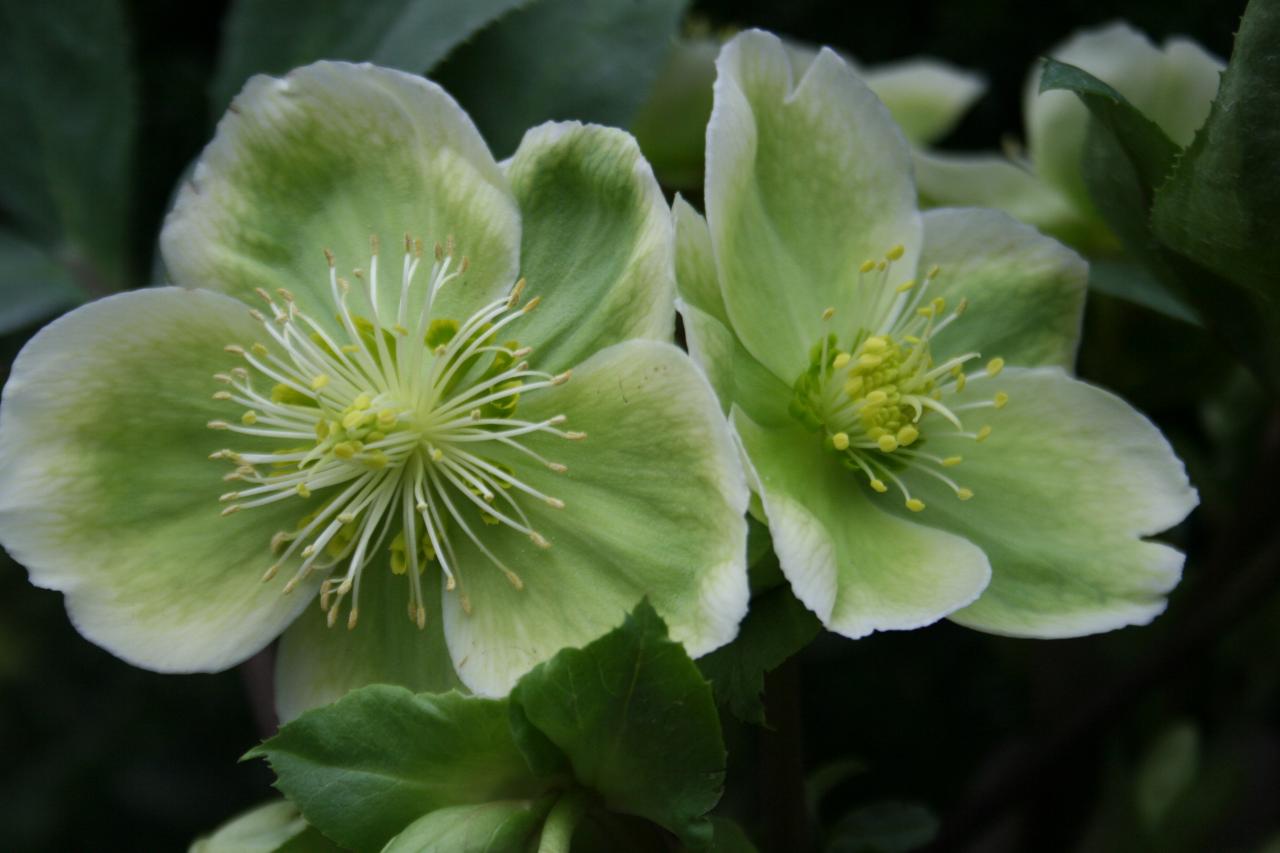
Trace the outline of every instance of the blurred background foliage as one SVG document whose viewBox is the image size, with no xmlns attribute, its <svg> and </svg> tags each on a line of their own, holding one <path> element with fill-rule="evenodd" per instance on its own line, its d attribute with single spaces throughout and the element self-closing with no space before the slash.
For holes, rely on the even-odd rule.
<svg viewBox="0 0 1280 853">
<path fill-rule="evenodd" d="M 826 634 L 767 678 L 767 729 L 725 718 L 731 754 L 728 790 L 719 811 L 743 824 L 762 848 L 894 853 L 925 848 L 1000 851 L 1275 851 L 1280 849 L 1280 558 L 1275 493 L 1280 477 L 1280 412 L 1220 343 L 1196 326 L 1099 293 L 1090 300 L 1080 361 L 1081 375 L 1121 393 L 1154 419 L 1171 438 L 1202 495 L 1202 507 L 1172 538 L 1190 554 L 1185 579 L 1153 626 L 1076 640 L 1040 642 L 989 637 L 948 624 L 851 642 Z M 638 116 L 681 26 L 713 33 L 754 25 L 809 43 L 833 45 L 867 65 L 927 54 L 984 74 L 989 88 L 940 147 L 989 150 L 1022 131 L 1021 95 L 1031 61 L 1075 30 L 1122 17 L 1157 40 L 1184 33 L 1225 59 L 1244 2 L 1089 1 L 1035 6 L 1009 0 L 880 3 L 695 0 L 478 0 L 470 3 L 242 0 L 181 5 L 147 0 L 71 0 L 54 5 L 0 0 L 0 377 L 26 339 L 61 310 L 116 290 L 159 282 L 154 242 L 175 184 L 212 133 L 216 118 L 249 73 L 279 72 L 318 57 L 368 59 L 432 76 L 459 98 L 502 158 L 527 127 L 548 118 L 579 118 L 627 126 Z M 0 845 L 6 850 L 177 849 L 268 794 L 269 771 L 236 759 L 271 728 L 265 658 L 221 675 L 166 677 L 135 670 L 81 639 L 66 618 L 59 595 L 30 587 L 20 566 L 0 556 Z"/>
</svg>

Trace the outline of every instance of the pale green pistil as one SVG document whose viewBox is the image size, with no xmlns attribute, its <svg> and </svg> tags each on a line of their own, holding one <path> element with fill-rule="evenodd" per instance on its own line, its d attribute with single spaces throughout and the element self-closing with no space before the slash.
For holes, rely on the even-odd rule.
<svg viewBox="0 0 1280 853">
<path fill-rule="evenodd" d="M 861 326 L 847 335 L 848 347 L 841 349 L 839 333 L 829 331 L 810 351 L 810 366 L 795 383 L 790 412 L 802 422 L 823 435 L 824 444 L 850 469 L 862 472 L 874 492 L 887 493 L 886 479 L 899 490 L 908 509 L 921 512 L 925 502 L 912 495 L 902 475 L 915 470 L 945 483 L 961 501 L 973 498 L 973 492 L 944 473 L 962 462 L 961 456 L 940 457 L 925 450 L 928 435 L 945 432 L 981 442 L 989 436 L 992 428 L 984 425 L 975 432 L 966 431 L 961 413 L 984 408 L 1003 408 L 1009 396 L 998 391 L 991 400 L 949 405 L 947 398 L 963 390 L 968 382 L 997 376 L 1003 367 L 1003 359 L 991 359 L 983 370 L 966 375 L 965 365 L 981 356 L 973 351 L 936 364 L 929 349 L 933 339 L 966 311 L 964 300 L 949 313 L 941 296 L 926 300 L 926 290 L 941 271 L 935 265 L 920 283 L 913 278 L 894 287 L 896 296 L 886 318 L 873 333 Z M 883 259 L 862 264 L 860 286 L 886 287 L 894 262 L 903 256 L 902 247 L 896 245 Z M 824 324 L 831 325 L 837 313 L 833 307 L 823 313 Z"/>
<path fill-rule="evenodd" d="M 236 421 L 211 421 L 210 428 L 279 440 L 283 446 L 271 452 L 217 451 L 212 457 L 231 461 L 238 467 L 224 479 L 247 484 L 222 496 L 227 514 L 292 498 L 309 500 L 296 529 L 278 532 L 270 544 L 277 557 L 263 577 L 269 581 L 295 553 L 302 563 L 283 589 L 289 593 L 314 571 L 335 572 L 321 584 L 321 604 L 333 626 L 343 598 L 352 596 L 347 626 L 356 626 L 361 573 L 379 553 L 389 553 L 391 571 L 410 578 L 409 617 L 422 628 L 427 618 L 420 577 L 428 562 L 438 562 L 449 590 L 458 589 L 464 611 L 472 610 L 449 534 L 461 532 L 519 589 L 524 581 L 486 545 L 474 522 L 512 528 L 543 548 L 550 544 L 532 525 L 520 502 L 531 498 L 562 509 L 563 502 L 532 487 L 486 453 L 486 448 L 507 447 L 559 473 L 566 469 L 524 445 L 524 437 L 540 432 L 578 440 L 585 435 L 561 430 L 563 414 L 535 423 L 514 418 L 520 396 L 568 381 L 569 373 L 553 375 L 531 369 L 525 359 L 532 350 L 513 341 L 498 343 L 501 331 L 537 307 L 537 297 L 521 304 L 523 281 L 463 322 L 431 317 L 439 289 L 467 271 L 466 258 L 454 268 L 452 251 L 439 247 L 420 311 L 409 318 L 412 284 L 421 259 L 421 245 L 407 240 L 396 317 L 380 316 L 378 292 L 378 245 L 375 239 L 368 273 L 354 273 L 365 285 L 371 320 L 353 314 L 348 306 L 349 288 L 328 252 L 330 291 L 343 332 L 337 339 L 299 309 L 291 294 L 280 290 L 279 299 L 259 290 L 272 315 L 252 311 L 275 345 L 227 346 L 248 364 L 214 377 L 232 388 L 213 395 L 244 408 Z"/>
</svg>

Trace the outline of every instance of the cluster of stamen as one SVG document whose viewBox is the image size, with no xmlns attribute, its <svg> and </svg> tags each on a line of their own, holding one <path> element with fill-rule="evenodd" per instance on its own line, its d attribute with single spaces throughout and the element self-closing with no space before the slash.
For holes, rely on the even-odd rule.
<svg viewBox="0 0 1280 853">
<path fill-rule="evenodd" d="M 967 431 L 961 416 L 965 411 L 1005 407 L 1009 395 L 997 391 L 990 399 L 949 406 L 946 397 L 965 389 L 967 383 L 996 377 L 1004 367 L 1002 358 L 991 358 L 982 369 L 966 374 L 966 365 L 982 356 L 970 351 L 936 364 L 929 349 L 933 339 L 964 314 L 968 304 L 962 299 L 950 312 L 943 297 L 927 297 L 929 286 L 941 274 L 938 266 L 931 267 L 921 280 L 911 279 L 891 285 L 894 262 L 904 256 L 903 246 L 891 247 L 883 258 L 865 261 L 859 269 L 859 287 L 893 288 L 895 298 L 879 326 L 854 328 L 844 339 L 835 331 L 826 331 L 810 353 L 810 366 L 796 383 L 790 412 L 805 424 L 822 433 L 826 447 L 837 455 L 845 466 L 865 476 L 872 491 L 886 493 L 891 485 L 899 491 L 909 511 L 925 510 L 924 501 L 912 495 L 901 474 L 911 469 L 945 483 L 960 501 L 971 499 L 974 493 L 945 473 L 964 461 L 958 454 L 944 457 L 926 451 L 927 434 L 944 428 L 948 434 L 983 443 L 991 433 L 990 425 Z M 830 329 L 837 312 L 830 307 L 822 315 L 825 328 Z"/>
<path fill-rule="evenodd" d="M 305 314 L 289 291 L 258 291 L 268 311 L 251 310 L 269 341 L 225 347 L 246 363 L 214 377 L 227 387 L 213 396 L 241 407 L 238 419 L 210 421 L 209 428 L 278 441 L 285 446 L 258 452 L 218 451 L 211 456 L 237 466 L 224 479 L 244 484 L 223 495 L 224 515 L 285 500 L 304 501 L 305 510 L 295 529 L 278 531 L 270 543 L 275 559 L 262 578 L 269 582 L 295 554 L 301 563 L 283 587 L 288 594 L 314 572 L 331 573 L 321 584 L 320 601 L 332 626 L 349 594 L 348 628 L 356 626 L 362 573 L 379 555 L 388 554 L 390 571 L 409 578 L 409 618 L 422 628 L 427 622 L 421 575 L 435 561 L 466 612 L 472 609 L 452 541 L 460 532 L 519 590 L 524 580 L 486 545 L 475 523 L 511 528 L 544 549 L 551 543 L 535 529 L 520 502 L 531 499 L 562 509 L 563 502 L 529 485 L 484 450 L 501 446 L 558 473 L 567 469 L 526 446 L 527 437 L 542 432 L 577 441 L 586 435 L 561 429 L 564 415 L 534 422 L 514 418 L 520 396 L 568 381 L 569 372 L 556 375 L 529 369 L 530 348 L 499 340 L 503 330 L 537 307 L 538 296 L 523 302 L 524 280 L 462 322 L 432 316 L 439 290 L 468 271 L 467 258 L 455 263 L 454 248 L 438 246 L 419 311 L 410 310 L 417 295 L 413 283 L 423 257 L 422 243 L 406 237 L 398 306 L 393 317 L 384 317 L 379 305 L 379 245 L 372 237 L 369 270 L 352 272 L 362 285 L 371 317 L 358 316 L 349 306 L 352 285 L 337 274 L 334 256 L 326 250 L 330 291 L 341 331 L 332 330 Z"/>
</svg>

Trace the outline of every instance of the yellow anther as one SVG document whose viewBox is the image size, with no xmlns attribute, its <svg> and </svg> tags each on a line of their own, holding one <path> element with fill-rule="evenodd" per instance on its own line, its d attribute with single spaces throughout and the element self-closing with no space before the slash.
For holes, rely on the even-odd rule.
<svg viewBox="0 0 1280 853">
<path fill-rule="evenodd" d="M 882 272 L 886 270 L 887 266 L 886 262 L 882 260 L 876 264 L 876 269 Z"/>
<path fill-rule="evenodd" d="M 226 400 L 231 399 L 231 393 L 227 391 L 218 391 L 213 394 L 212 398 L 216 400 Z"/>
<path fill-rule="evenodd" d="M 917 283 L 915 279 L 908 279 L 896 287 L 895 289 L 897 293 L 905 293 L 911 290 Z"/>
<path fill-rule="evenodd" d="M 357 452 L 355 445 L 351 442 L 341 442 L 334 446 L 333 452 L 339 459 L 348 460 L 354 457 Z"/>
<path fill-rule="evenodd" d="M 873 368 L 878 366 L 882 363 L 883 359 L 880 355 L 865 352 L 858 357 L 858 366 L 864 368 Z"/>
<path fill-rule="evenodd" d="M 241 421 L 245 426 L 250 426 L 256 423 L 258 418 L 256 412 L 252 410 L 247 410 L 241 417 Z"/>
<path fill-rule="evenodd" d="M 869 482 L 872 489 L 878 493 L 884 493 L 888 490 L 886 484 L 881 480 L 877 478 L 873 478 Z"/>
<path fill-rule="evenodd" d="M 392 328 L 399 335 L 403 336 L 407 335 L 410 331 L 405 327 L 399 323 L 395 323 Z"/>
<path fill-rule="evenodd" d="M 996 392 L 993 402 L 996 409 L 1002 409 L 1009 402 L 1009 395 L 1004 392 Z"/>
<path fill-rule="evenodd" d="M 319 374 L 312 378 L 310 384 L 311 390 L 318 391 L 326 387 L 330 382 L 330 377 L 326 374 Z"/>
<path fill-rule="evenodd" d="M 950 456 L 943 459 L 941 464 L 945 467 L 954 467 L 962 463 L 963 457 L 957 455 Z"/>
<path fill-rule="evenodd" d="M 844 432 L 838 432 L 832 436 L 832 443 L 835 449 L 841 451 L 847 450 L 850 443 L 848 434 Z"/>
<path fill-rule="evenodd" d="M 937 264 L 933 264 L 929 269 L 926 275 L 927 280 L 932 280 L 936 278 L 940 272 L 940 266 Z"/>
<path fill-rule="evenodd" d="M 864 380 L 862 376 L 853 376 L 845 383 L 844 388 L 845 393 L 850 396 L 856 396 L 864 384 Z"/>
<path fill-rule="evenodd" d="M 985 425 L 980 428 L 976 435 L 976 441 L 981 442 L 986 440 L 992 434 L 992 429 L 989 425 Z"/>
<path fill-rule="evenodd" d="M 1003 369 L 1005 363 L 1003 358 L 997 357 L 990 360 L 987 365 L 986 368 L 987 375 L 993 377 L 999 374 Z"/>
<path fill-rule="evenodd" d="M 862 351 L 872 353 L 883 353 L 889 346 L 889 342 L 884 336 L 874 336 L 867 339 L 862 346 Z"/>
<path fill-rule="evenodd" d="M 541 295 L 535 295 L 521 308 L 522 314 L 527 314 L 533 311 L 540 303 L 541 299 Z"/>
<path fill-rule="evenodd" d="M 386 438 L 385 433 L 376 430 L 369 433 L 366 437 L 367 442 L 371 443 L 371 444 L 382 440 Z"/>
<path fill-rule="evenodd" d="M 872 391 L 866 395 L 865 400 L 868 404 L 877 405 L 885 403 L 889 396 L 882 390 L 877 389 Z"/>
<path fill-rule="evenodd" d="M 335 266 L 335 257 L 333 252 L 329 248 L 324 248 L 323 251 L 327 264 L 331 268 Z"/>
<path fill-rule="evenodd" d="M 881 452 L 890 453 L 897 449 L 899 445 L 898 439 L 894 435 L 886 434 L 880 436 L 877 440 L 877 444 Z"/>
<path fill-rule="evenodd" d="M 384 428 L 388 428 L 396 423 L 398 416 L 397 412 L 391 409 L 382 409 L 377 416 L 377 423 Z"/>
<path fill-rule="evenodd" d="M 303 498 L 309 498 L 311 495 L 311 491 L 305 483 L 298 483 L 295 489 L 296 493 Z"/>
<path fill-rule="evenodd" d="M 965 373 L 961 372 L 956 375 L 955 390 L 959 392 L 963 391 L 966 385 L 967 378 Z"/>
<path fill-rule="evenodd" d="M 433 448 L 431 451 L 431 459 L 436 462 L 438 462 L 442 460 L 444 456 L 443 451 L 439 448 Z"/>
<path fill-rule="evenodd" d="M 905 503 L 906 508 L 913 512 L 919 512 L 925 509 L 925 505 L 923 501 L 917 498 L 910 498 Z"/>
<path fill-rule="evenodd" d="M 361 411 L 368 409 L 371 405 L 371 399 L 367 393 L 362 393 L 352 402 L 352 408 Z"/>
<path fill-rule="evenodd" d="M 269 355 L 269 351 L 267 347 L 261 343 L 256 342 L 250 347 L 253 353 L 261 357 L 265 357 Z"/>
<path fill-rule="evenodd" d="M 877 262 L 869 259 L 862 263 L 859 268 L 859 272 L 865 274 L 871 272 L 876 268 Z"/>
<path fill-rule="evenodd" d="M 320 420 L 316 422 L 315 429 L 315 434 L 318 441 L 322 441 L 327 438 L 330 432 L 330 426 L 328 420 Z"/>
<path fill-rule="evenodd" d="M 390 461 L 388 456 L 381 450 L 375 449 L 367 454 L 363 461 L 371 468 L 376 470 L 384 468 Z"/>
<path fill-rule="evenodd" d="M 827 321 L 831 319 L 834 315 L 835 311 L 835 307 L 827 307 L 822 313 L 821 317 L 823 321 Z"/>
<path fill-rule="evenodd" d="M 350 411 L 343 416 L 341 423 L 343 428 L 349 431 L 356 429 L 363 425 L 366 421 L 372 418 L 372 414 L 365 411 L 356 410 Z"/>
<path fill-rule="evenodd" d="M 974 494 L 972 490 L 968 488 L 962 487 L 956 490 L 956 494 L 957 498 L 962 501 L 966 501 L 972 498 Z"/>
<path fill-rule="evenodd" d="M 245 355 L 245 351 L 243 347 L 233 344 L 229 344 L 224 347 L 224 351 L 233 354 L 242 356 Z"/>
<path fill-rule="evenodd" d="M 967 298 L 962 298 L 954 310 L 954 314 L 958 317 L 964 314 L 969 304 Z"/>
<path fill-rule="evenodd" d="M 945 310 L 946 304 L 944 297 L 935 297 L 931 302 L 931 306 L 933 309 L 935 316 L 942 314 Z"/>
<path fill-rule="evenodd" d="M 540 534 L 535 531 L 529 534 L 532 542 L 538 547 L 544 549 L 548 549 L 551 547 L 551 543 Z"/>
<path fill-rule="evenodd" d="M 888 250 L 885 255 L 886 259 L 893 261 L 900 260 L 903 256 L 906 248 L 901 244 L 897 244 Z"/>
<path fill-rule="evenodd" d="M 836 369 L 842 369 L 848 365 L 851 360 L 851 357 L 848 353 L 840 352 L 835 357 L 833 361 L 833 367 Z"/>
<path fill-rule="evenodd" d="M 902 446 L 909 446 L 919 438 L 919 430 L 912 425 L 908 424 L 899 429 L 897 436 L 898 443 Z"/>
</svg>

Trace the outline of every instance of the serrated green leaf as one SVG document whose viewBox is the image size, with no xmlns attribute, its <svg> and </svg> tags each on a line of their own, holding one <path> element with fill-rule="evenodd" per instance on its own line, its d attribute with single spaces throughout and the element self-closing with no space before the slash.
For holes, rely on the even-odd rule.
<svg viewBox="0 0 1280 853">
<path fill-rule="evenodd" d="M 73 0 L 56 4 L 3 0 L 0 4 L 0 115 L 4 116 L 5 132 L 0 134 L 0 206 L 26 236 L 82 270 L 84 278 L 97 281 L 104 292 L 123 286 L 128 280 L 129 216 L 131 209 L 136 112 L 135 80 L 127 27 L 120 3 L 115 0 Z"/>
<path fill-rule="evenodd" d="M 0 230 L 0 335 L 51 316 L 62 310 L 83 301 L 88 297 L 66 267 L 38 246 L 8 231 Z"/>
<path fill-rule="evenodd" d="M 546 815 L 549 801 L 509 800 L 447 807 L 427 814 L 412 823 L 386 845 L 381 853 L 521 853 L 535 839 Z"/>
<path fill-rule="evenodd" d="M 698 665 L 705 677 L 711 681 L 717 701 L 741 720 L 758 725 L 767 725 L 761 698 L 765 674 L 774 669 L 810 642 L 821 628 L 820 620 L 797 600 L 789 586 L 784 584 L 755 597 L 734 641 L 699 660 Z"/>
<path fill-rule="evenodd" d="M 503 157 L 514 150 L 527 129 L 548 120 L 579 120 L 620 127 L 628 126 L 658 74 L 689 0 L 597 0 L 588 4 L 573 0 L 539 0 L 506 16 L 453 54 L 432 76 L 455 96 L 472 117 L 497 155 Z"/>
<path fill-rule="evenodd" d="M 1247 7 L 1236 38 L 1235 48 L 1207 120 L 1155 197 L 1151 218 L 1156 235 L 1169 247 L 1225 279 L 1280 300 L 1280 208 L 1276 203 L 1280 193 L 1280 1 L 1254 0 Z"/>
<path fill-rule="evenodd" d="M 531 0 L 478 0 L 422 3 L 411 0 L 329 0 L 311 5 L 304 11 L 294 4 L 268 0 L 238 0 L 228 15 L 222 51 L 211 87 L 211 105 L 214 116 L 220 115 L 245 82 L 254 73 L 279 74 L 322 58 L 364 61 L 413 73 L 424 73 L 443 59 L 453 48 L 502 15 Z"/>
<path fill-rule="evenodd" d="M 532 778 L 510 732 L 506 702 L 457 694 L 415 695 L 401 687 L 374 685 L 354 691 L 332 705 L 305 713 L 247 755 L 266 758 L 278 777 L 277 787 L 299 806 L 307 821 L 341 844 L 357 851 L 376 851 L 418 816 L 441 808 L 506 799 L 528 799 L 543 793 L 544 786 Z"/>
<path fill-rule="evenodd" d="M 726 755 L 711 690 L 683 649 L 667 637 L 666 626 L 646 601 L 617 629 L 581 649 L 567 649 L 521 678 L 510 698 L 522 707 L 529 720 L 568 756 L 578 782 L 598 793 L 609 811 L 642 816 L 679 835 L 688 844 L 703 848 L 711 841 L 712 827 L 704 816 L 718 802 L 723 782 Z"/>
</svg>

